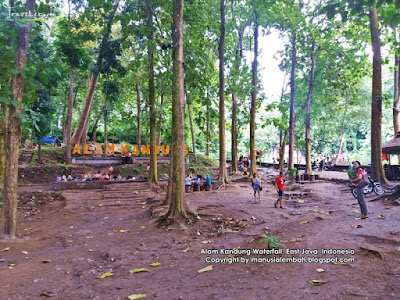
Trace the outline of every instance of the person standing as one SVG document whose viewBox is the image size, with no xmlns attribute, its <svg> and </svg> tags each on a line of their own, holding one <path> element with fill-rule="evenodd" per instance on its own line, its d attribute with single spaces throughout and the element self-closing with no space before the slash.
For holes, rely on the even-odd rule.
<svg viewBox="0 0 400 300">
<path fill-rule="evenodd" d="M 275 201 L 274 205 L 276 209 L 277 207 L 278 202 L 280 204 L 280 208 L 283 208 L 282 203 L 283 198 L 284 194 L 284 192 L 283 171 L 280 171 L 279 175 L 276 177 L 275 181 L 275 185 L 277 189 L 278 194 L 278 198 L 276 202 Z"/>
<path fill-rule="evenodd" d="M 353 164 L 353 168 L 357 171 L 355 177 L 355 179 L 351 180 L 350 179 L 350 183 L 354 183 L 356 185 L 357 197 L 361 212 L 361 215 L 356 219 L 367 219 L 368 217 L 368 211 L 366 201 L 365 202 L 364 188 L 359 186 L 358 183 L 363 177 L 365 175 L 365 171 L 361 169 L 361 163 L 358 161 L 354 161 Z"/>
<path fill-rule="evenodd" d="M 255 172 L 253 175 L 252 181 L 252 185 L 254 193 L 254 200 L 256 200 L 256 195 L 258 191 L 258 196 L 260 203 L 261 201 L 260 197 L 261 185 L 259 177 L 258 179 Z"/>
</svg>

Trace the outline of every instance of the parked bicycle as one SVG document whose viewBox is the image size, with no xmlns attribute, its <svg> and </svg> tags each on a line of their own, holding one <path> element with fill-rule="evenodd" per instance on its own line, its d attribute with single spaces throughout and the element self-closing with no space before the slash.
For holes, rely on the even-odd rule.
<svg viewBox="0 0 400 300">
<path fill-rule="evenodd" d="M 379 183 L 374 182 L 371 177 L 368 176 L 370 183 L 369 185 L 365 186 L 363 190 L 364 194 L 370 194 L 374 192 L 377 195 L 383 195 L 385 191 L 384 187 Z M 356 185 L 354 184 L 350 184 L 350 187 L 352 195 L 356 198 L 358 198 L 357 196 Z"/>
</svg>

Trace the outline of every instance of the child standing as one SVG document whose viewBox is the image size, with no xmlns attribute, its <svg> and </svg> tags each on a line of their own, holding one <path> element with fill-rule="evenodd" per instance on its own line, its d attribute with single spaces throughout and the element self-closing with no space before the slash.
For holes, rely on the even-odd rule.
<svg viewBox="0 0 400 300">
<path fill-rule="evenodd" d="M 252 185 L 254 193 L 254 198 L 256 201 L 256 195 L 258 191 L 258 196 L 260 203 L 261 201 L 260 196 L 260 192 L 262 188 L 261 187 L 260 179 L 257 178 L 257 174 L 255 172 L 253 175 L 252 181 Z"/>
<path fill-rule="evenodd" d="M 280 171 L 279 175 L 276 177 L 275 181 L 275 185 L 277 189 L 278 193 L 278 199 L 274 204 L 275 208 L 277 208 L 277 204 L 279 203 L 280 204 L 280 208 L 284 208 L 282 206 L 282 202 L 284 194 L 284 188 L 283 175 L 283 171 Z"/>
</svg>

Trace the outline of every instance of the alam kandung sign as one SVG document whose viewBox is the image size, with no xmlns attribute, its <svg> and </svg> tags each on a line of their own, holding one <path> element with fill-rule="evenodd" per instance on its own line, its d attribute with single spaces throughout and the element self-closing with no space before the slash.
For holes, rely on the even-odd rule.
<svg viewBox="0 0 400 300">
<path fill-rule="evenodd" d="M 115 155 L 115 144 L 109 144 L 105 145 L 104 151 L 101 144 L 95 144 L 94 148 L 92 143 L 90 146 L 90 149 L 88 144 L 84 144 L 82 148 L 79 144 L 75 144 L 75 145 L 72 151 L 72 156 L 77 154 L 82 155 L 102 155 L 105 153 L 107 155 Z M 138 145 L 121 144 L 121 148 L 120 152 L 122 156 L 124 153 L 131 153 L 133 155 L 150 155 L 150 145 L 141 145 L 140 150 Z M 170 151 L 170 145 L 163 145 L 160 147 L 156 144 L 156 153 L 159 154 L 168 155 Z M 188 153 L 188 148 L 185 144 L 185 155 L 189 154 Z M 132 149 L 131 152 L 128 150 L 131 145 Z"/>
</svg>

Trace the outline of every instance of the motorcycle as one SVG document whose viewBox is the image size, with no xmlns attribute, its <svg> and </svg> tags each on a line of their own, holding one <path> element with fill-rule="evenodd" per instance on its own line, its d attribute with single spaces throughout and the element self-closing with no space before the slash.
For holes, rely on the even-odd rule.
<svg viewBox="0 0 400 300">
<path fill-rule="evenodd" d="M 378 183 L 374 182 L 371 177 L 368 176 L 369 180 L 370 180 L 370 184 L 364 187 L 363 190 L 364 194 L 370 194 L 374 192 L 377 195 L 383 195 L 385 191 L 383 187 Z M 352 195 L 356 198 L 358 198 L 357 193 L 356 185 L 353 182 L 351 185 L 350 183 L 350 187 Z"/>
</svg>

